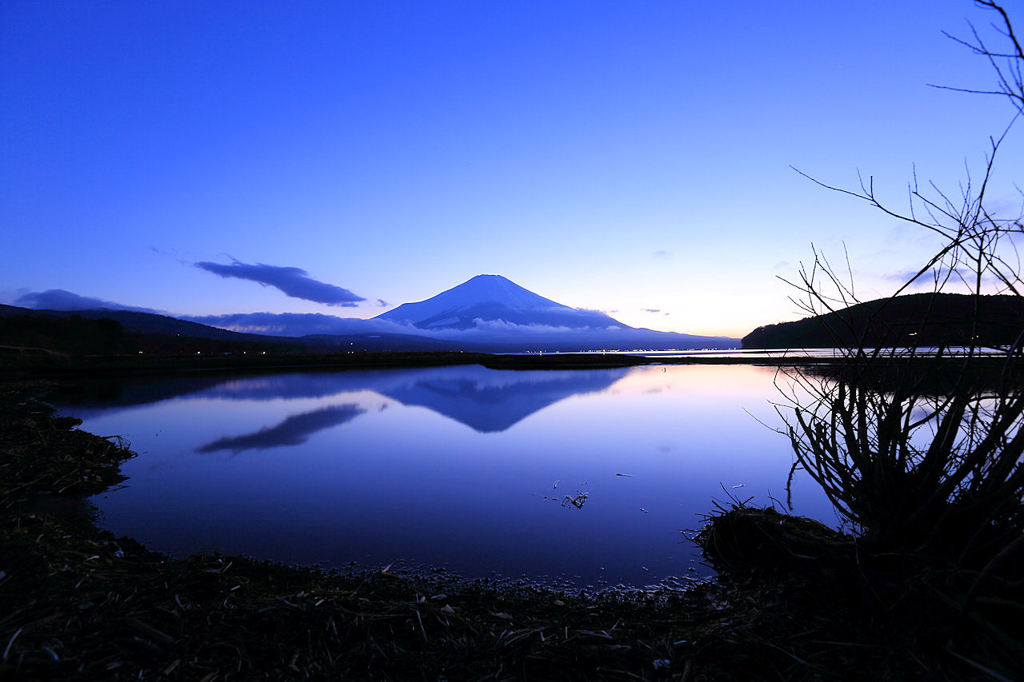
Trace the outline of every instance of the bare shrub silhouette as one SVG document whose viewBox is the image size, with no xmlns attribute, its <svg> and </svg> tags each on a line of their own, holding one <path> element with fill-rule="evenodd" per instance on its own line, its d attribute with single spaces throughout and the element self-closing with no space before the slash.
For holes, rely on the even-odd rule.
<svg viewBox="0 0 1024 682">
<path fill-rule="evenodd" d="M 898 209 L 880 198 L 870 176 L 853 189 L 834 186 L 803 174 L 824 188 L 858 199 L 896 220 L 937 235 L 941 246 L 891 296 L 872 309 L 876 319 L 899 295 L 923 288 L 932 294 L 922 323 L 942 325 L 942 293 L 967 293 L 974 302 L 959 339 L 928 347 L 912 339 L 898 347 L 875 347 L 868 342 L 873 320 L 845 313 L 859 302 L 848 259 L 838 268 L 812 246 L 812 258 L 789 283 L 795 287 L 794 301 L 802 311 L 832 326 L 838 360 L 826 369 L 791 368 L 778 374 L 780 430 L 790 441 L 795 454 L 794 472 L 802 470 L 821 486 L 855 537 L 853 557 L 870 597 L 890 612 L 899 600 L 950 625 L 949 636 L 969 630 L 971 644 L 966 650 L 947 645 L 952 655 L 976 669 L 1006 680 L 1021 672 L 1024 650 L 1017 619 L 1024 606 L 1024 328 L 1009 343 L 984 333 L 993 323 L 981 302 L 987 294 L 1024 296 L 1019 246 L 1024 238 L 1023 209 L 1009 218 L 990 209 L 993 173 L 999 153 L 1017 119 L 1024 115 L 1024 55 L 1007 11 L 994 1 L 982 0 L 975 4 L 992 12 L 999 48 L 989 44 L 972 24 L 968 39 L 953 38 L 993 65 L 996 87 L 976 89 L 942 86 L 956 91 L 1000 95 L 1015 109 L 1005 132 L 991 140 L 979 175 L 968 174 L 954 193 L 913 177 L 908 188 L 908 205 Z"/>
</svg>

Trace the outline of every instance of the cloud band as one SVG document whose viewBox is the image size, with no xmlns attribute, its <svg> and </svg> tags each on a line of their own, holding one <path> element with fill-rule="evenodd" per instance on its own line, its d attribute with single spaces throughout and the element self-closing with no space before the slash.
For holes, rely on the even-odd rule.
<svg viewBox="0 0 1024 682">
<path fill-rule="evenodd" d="M 247 264 L 236 261 L 228 265 L 209 262 L 198 262 L 194 265 L 201 269 L 224 278 L 235 278 L 253 281 L 265 286 L 272 286 L 290 297 L 306 300 L 333 306 L 354 307 L 365 299 L 346 289 L 310 278 L 305 270 L 295 267 L 285 267 L 262 264 Z"/>
</svg>

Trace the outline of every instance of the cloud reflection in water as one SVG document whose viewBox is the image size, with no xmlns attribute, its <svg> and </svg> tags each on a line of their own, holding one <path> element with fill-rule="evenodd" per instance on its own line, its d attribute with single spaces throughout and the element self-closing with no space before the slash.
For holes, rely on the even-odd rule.
<svg viewBox="0 0 1024 682">
<path fill-rule="evenodd" d="M 196 451 L 202 453 L 210 453 L 223 450 L 229 450 L 236 454 L 246 450 L 262 450 L 276 447 L 301 445 L 306 442 L 311 435 L 322 430 L 348 422 L 367 411 L 355 404 L 343 404 L 294 415 L 288 417 L 275 426 L 261 429 L 257 432 L 231 437 L 223 437 L 200 447 Z"/>
</svg>

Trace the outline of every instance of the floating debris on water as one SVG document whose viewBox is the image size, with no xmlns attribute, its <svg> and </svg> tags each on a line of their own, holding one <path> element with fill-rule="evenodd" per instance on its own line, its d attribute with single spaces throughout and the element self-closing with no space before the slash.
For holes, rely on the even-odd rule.
<svg viewBox="0 0 1024 682">
<path fill-rule="evenodd" d="M 570 504 L 581 510 L 588 497 L 588 493 L 582 492 L 584 493 L 579 493 L 574 497 L 567 495 L 562 499 L 562 506 L 564 507 Z"/>
</svg>

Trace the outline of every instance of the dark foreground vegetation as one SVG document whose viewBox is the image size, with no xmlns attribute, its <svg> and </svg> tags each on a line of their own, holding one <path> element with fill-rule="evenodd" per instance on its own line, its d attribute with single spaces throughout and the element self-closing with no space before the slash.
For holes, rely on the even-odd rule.
<svg viewBox="0 0 1024 682">
<path fill-rule="evenodd" d="M 136 542 L 96 529 L 86 497 L 121 481 L 118 464 L 133 453 L 116 440 L 77 431 L 75 418 L 57 416 L 36 398 L 47 386 L 7 383 L 0 396 L 0 676 L 27 679 L 498 679 L 765 679 L 1015 679 L 1012 628 L 1020 607 L 1006 609 L 1004 589 L 995 596 L 988 586 L 1005 578 L 1002 574 L 962 582 L 909 556 L 862 555 L 857 542 L 813 522 L 738 506 L 715 513 L 700 538 L 721 574 L 717 582 L 669 585 L 650 592 L 563 593 L 528 585 L 461 581 L 449 575 L 400 575 L 384 570 L 336 572 L 266 563 L 236 556 L 200 555 L 177 559 L 150 552 Z"/>
</svg>

